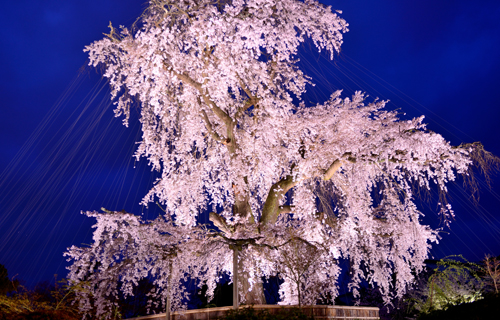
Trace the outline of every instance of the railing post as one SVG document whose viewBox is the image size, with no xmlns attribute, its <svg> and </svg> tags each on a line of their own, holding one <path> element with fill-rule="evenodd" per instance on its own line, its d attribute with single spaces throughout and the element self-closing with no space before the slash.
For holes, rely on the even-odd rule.
<svg viewBox="0 0 500 320">
<path fill-rule="evenodd" d="M 169 262 L 168 270 L 166 294 L 166 320 L 171 320 L 170 311 L 171 308 L 169 296 L 170 291 L 169 289 L 171 285 L 171 281 L 172 265 L 172 261 Z"/>
<path fill-rule="evenodd" d="M 239 307 L 238 286 L 238 248 L 235 244 L 233 247 L 233 309 L 238 309 Z"/>
<path fill-rule="evenodd" d="M 171 320 L 170 313 L 170 300 L 167 294 L 166 301 L 166 320 Z"/>
</svg>

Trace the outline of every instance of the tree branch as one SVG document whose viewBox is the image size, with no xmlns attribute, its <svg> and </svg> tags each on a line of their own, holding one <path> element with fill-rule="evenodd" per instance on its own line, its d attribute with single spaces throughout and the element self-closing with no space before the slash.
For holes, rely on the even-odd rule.
<svg viewBox="0 0 500 320">
<path fill-rule="evenodd" d="M 275 223 L 280 213 L 288 213 L 293 209 L 289 206 L 279 206 L 279 202 L 280 198 L 299 183 L 308 178 L 304 178 L 300 180 L 293 180 L 292 176 L 287 176 L 275 184 L 271 188 L 265 201 L 260 221 L 262 225 L 266 225 L 268 223 Z M 327 180 L 331 179 L 334 174 L 339 170 L 342 164 L 342 160 L 336 159 L 325 172 L 322 176 L 323 180 Z"/>
<path fill-rule="evenodd" d="M 244 106 L 237 111 L 236 117 L 238 117 L 249 108 L 253 105 L 255 107 L 258 103 L 260 99 L 256 96 L 255 97 L 237 73 L 236 75 L 237 77 L 241 88 L 246 94 L 249 97 Z"/>
<path fill-rule="evenodd" d="M 331 179 L 332 177 L 338 170 L 341 166 L 342 165 L 342 161 L 338 159 L 334 161 L 326 171 L 323 176 L 323 180 L 325 180 L 326 181 Z"/>
<path fill-rule="evenodd" d="M 215 140 L 222 143 L 226 140 L 222 138 L 221 138 L 219 134 L 215 131 L 214 131 L 211 123 L 205 111 L 206 110 L 201 110 L 201 113 L 206 125 L 206 127 L 209 132 L 214 139 Z"/>
<path fill-rule="evenodd" d="M 288 205 L 284 205 L 286 206 L 279 206 L 278 212 L 278 216 L 282 214 L 284 214 L 291 213 L 294 207 L 295 206 Z"/>
<path fill-rule="evenodd" d="M 210 107 L 217 117 L 223 121 L 226 124 L 227 138 L 222 142 L 227 146 L 228 150 L 232 155 L 236 150 L 236 144 L 234 136 L 234 132 L 235 122 L 227 113 L 217 106 L 215 102 L 211 100 L 206 89 L 204 90 L 202 84 L 196 81 L 189 76 L 185 73 L 180 73 L 176 71 L 164 61 L 164 69 L 173 73 L 177 78 L 186 83 L 197 89 L 204 102 Z"/>
<path fill-rule="evenodd" d="M 206 104 L 211 107 L 214 112 L 226 125 L 233 122 L 233 119 L 225 112 L 216 105 L 210 98 L 207 94 L 206 90 L 203 90 L 202 84 L 194 80 L 188 75 L 185 73 L 180 73 L 176 71 L 170 66 L 165 63 L 164 62 L 165 70 L 172 72 L 178 78 L 198 90 L 205 103 Z M 168 68 L 170 67 L 170 71 Z"/>
<path fill-rule="evenodd" d="M 263 207 L 262 215 L 260 221 L 263 226 L 269 223 L 274 224 L 277 220 L 279 213 L 279 201 L 282 196 L 289 190 L 295 186 L 299 181 L 294 181 L 292 176 L 287 176 L 275 184 L 271 187 Z"/>
<path fill-rule="evenodd" d="M 222 217 L 218 214 L 214 212 L 210 212 L 209 215 L 209 220 L 218 228 L 224 233 L 229 235 L 231 232 L 230 228 L 227 224 L 224 218 Z"/>
</svg>

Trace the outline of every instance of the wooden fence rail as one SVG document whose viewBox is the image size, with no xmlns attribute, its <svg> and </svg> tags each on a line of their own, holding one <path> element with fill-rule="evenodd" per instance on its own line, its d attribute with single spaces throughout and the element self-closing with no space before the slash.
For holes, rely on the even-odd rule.
<svg viewBox="0 0 500 320">
<path fill-rule="evenodd" d="M 313 315 L 315 319 L 328 320 L 345 320 L 349 319 L 372 320 L 379 320 L 379 308 L 375 307 L 341 306 L 336 306 L 316 305 L 314 306 L 303 306 L 302 311 L 307 315 Z M 169 320 L 206 320 L 215 319 L 219 317 L 223 317 L 226 312 L 234 308 L 230 306 L 228 307 L 221 307 L 201 309 L 172 312 Z M 297 306 L 263 305 L 255 305 L 252 307 L 256 310 L 261 310 L 265 309 L 272 314 L 277 312 L 282 309 L 295 308 Z M 130 320 L 167 320 L 164 312 L 163 314 L 159 314 L 133 318 L 128 319 Z M 240 308 L 246 307 L 245 305 Z"/>
</svg>

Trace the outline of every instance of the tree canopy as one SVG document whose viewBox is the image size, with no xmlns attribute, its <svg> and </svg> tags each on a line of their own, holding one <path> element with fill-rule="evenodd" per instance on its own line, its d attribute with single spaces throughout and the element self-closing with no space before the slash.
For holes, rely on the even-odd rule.
<svg viewBox="0 0 500 320">
<path fill-rule="evenodd" d="M 115 294 L 117 280 L 125 281 L 122 290 L 131 294 L 130 287 L 142 277 L 155 277 L 158 297 L 170 297 L 176 309 L 182 305 L 183 280 L 188 275 L 204 279 L 211 295 L 222 272 L 232 273 L 232 253 L 239 252 L 241 300 L 246 303 L 263 303 L 262 277 L 279 274 L 285 281 L 280 290 L 283 303 L 314 302 L 320 294 L 337 296 L 337 278 L 340 273 L 338 259 L 349 259 L 351 264 L 351 289 L 356 293 L 362 280 L 378 285 L 388 301 L 391 295 L 400 296 L 422 269 L 431 244 L 437 241 L 437 232 L 420 222 L 422 215 L 415 203 L 416 193 L 434 186 L 445 196 L 448 182 L 455 181 L 457 174 L 468 175 L 475 155 L 483 149 L 479 143 L 453 147 L 441 135 L 427 130 L 422 117 L 401 120 L 396 111 L 384 110 L 385 101 L 368 101 L 362 92 L 343 98 L 341 91 L 333 92 L 328 100 L 313 106 L 306 105 L 302 98 L 307 90 L 314 90 L 312 80 L 298 65 L 297 51 L 305 41 L 311 41 L 318 50 L 327 52 L 332 59 L 339 52 L 348 24 L 330 7 L 313 0 L 151 0 L 148 7 L 132 29 L 111 27 L 108 36 L 86 47 L 92 67 L 102 67 L 111 87 L 116 113 L 128 124 L 133 106 L 137 106 L 143 135 L 135 155 L 139 159 L 144 156 L 161 176 L 143 200 L 144 205 L 158 201 L 165 209 L 165 215 L 153 221 L 143 221 L 134 215 L 119 212 L 87 213 L 98 220 L 91 247 L 71 247 L 67 254 L 74 262 L 70 269 L 70 279 L 88 284 L 88 291 L 80 293 L 89 303 L 92 295 L 106 298 Z M 302 270 L 298 277 L 290 263 L 298 263 L 292 254 L 313 252 L 315 267 Z M 446 222 L 454 215 L 451 207 L 442 196 L 438 210 Z M 197 225 L 197 217 L 210 209 L 210 219 L 215 227 Z M 305 284 L 322 283 L 321 292 Z"/>
</svg>

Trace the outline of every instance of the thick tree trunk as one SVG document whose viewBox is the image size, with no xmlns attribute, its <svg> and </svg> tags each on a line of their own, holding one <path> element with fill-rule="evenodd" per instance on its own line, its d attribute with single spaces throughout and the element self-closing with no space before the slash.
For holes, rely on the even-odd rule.
<svg viewBox="0 0 500 320">
<path fill-rule="evenodd" d="M 232 259 L 237 259 L 237 268 L 232 270 L 234 275 L 233 282 L 239 284 L 233 290 L 233 307 L 236 308 L 241 304 L 249 305 L 256 304 L 264 304 L 266 303 L 262 281 L 260 277 L 252 279 L 250 273 L 244 269 L 255 268 L 254 262 L 244 253 L 245 247 L 234 247 L 233 249 L 235 254 Z M 255 221 L 251 212 L 251 207 L 248 200 L 249 198 L 244 189 L 236 185 L 233 185 L 233 189 L 235 194 L 235 202 L 233 205 L 233 215 L 246 219 L 248 222 L 255 223 Z M 217 214 L 212 214 L 211 221 L 224 232 L 228 232 L 227 224 Z M 235 294 L 239 297 L 238 301 L 234 301 Z M 258 275 L 261 273 L 257 272 L 255 273 Z M 235 260 L 233 260 L 233 267 L 234 265 Z"/>
</svg>

